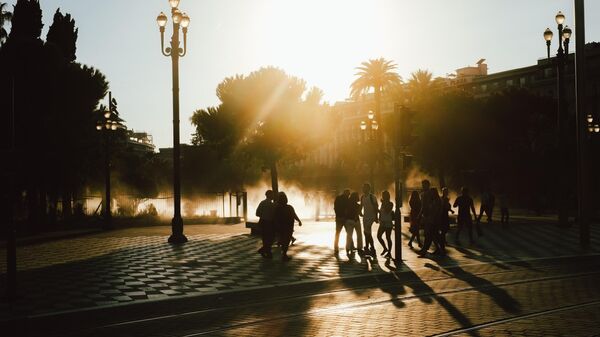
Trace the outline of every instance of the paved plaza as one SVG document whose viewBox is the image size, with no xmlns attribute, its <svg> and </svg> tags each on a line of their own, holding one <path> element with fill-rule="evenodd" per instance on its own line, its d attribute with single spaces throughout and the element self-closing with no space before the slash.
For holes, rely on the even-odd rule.
<svg viewBox="0 0 600 337">
<path fill-rule="evenodd" d="M 479 238 L 474 246 L 453 244 L 453 232 L 448 236 L 450 244 L 448 256 L 443 258 L 420 258 L 406 246 L 407 237 L 405 232 L 403 251 L 404 264 L 398 271 L 393 260 L 381 258 L 373 260 L 348 260 L 342 248 L 339 259 L 333 255 L 332 244 L 334 223 L 330 222 L 308 222 L 302 227 L 296 227 L 297 242 L 290 250 L 292 261 L 282 262 L 276 257 L 272 260 L 265 260 L 256 253 L 261 241 L 241 225 L 206 226 L 200 225 L 186 227 L 189 242 L 183 245 L 171 245 L 166 242 L 170 227 L 146 227 L 132 228 L 18 247 L 18 277 L 19 297 L 14 303 L 0 302 L 0 321 L 20 320 L 25 317 L 32 318 L 91 309 L 114 308 L 135 308 L 135 304 L 163 303 L 171 299 L 200 298 L 222 294 L 223 296 L 251 291 L 285 291 L 294 287 L 311 287 L 341 280 L 346 282 L 379 276 L 384 277 L 392 275 L 418 279 L 442 277 L 460 280 L 469 267 L 480 273 L 506 272 L 518 267 L 527 271 L 529 265 L 549 257 L 573 259 L 583 255 L 594 257 L 600 253 L 600 230 L 594 225 L 591 249 L 583 252 L 579 247 L 577 227 L 560 228 L 548 222 L 522 221 L 505 228 L 497 224 L 483 224 L 484 236 Z M 361 317 L 379 317 L 386 314 L 375 306 L 360 314 Z M 311 331 L 329 331 L 336 336 L 336 330 L 327 330 L 325 325 L 316 324 Z M 4 288 L 6 265 L 2 255 L 2 280 Z M 332 319 L 338 316 L 328 314 L 323 316 Z M 494 331 L 497 327 L 489 327 L 486 331 Z M 451 314 L 448 319 L 457 319 Z"/>
</svg>

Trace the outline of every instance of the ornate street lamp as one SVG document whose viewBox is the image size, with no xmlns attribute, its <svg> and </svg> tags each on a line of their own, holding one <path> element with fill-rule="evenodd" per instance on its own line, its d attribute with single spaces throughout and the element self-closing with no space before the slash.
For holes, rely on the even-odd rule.
<svg viewBox="0 0 600 337">
<path fill-rule="evenodd" d="M 161 37 L 161 51 L 163 55 L 171 58 L 172 64 L 173 124 L 173 166 L 174 170 L 173 179 L 174 207 L 174 215 L 172 221 L 172 233 L 168 240 L 171 243 L 184 243 L 188 241 L 183 232 L 183 221 L 181 215 L 181 194 L 180 171 L 180 153 L 179 114 L 179 58 L 185 56 L 187 49 L 187 33 L 190 22 L 190 18 L 186 13 L 182 13 L 178 8 L 180 0 L 169 0 L 173 25 L 173 31 L 171 39 L 170 46 L 165 49 L 164 44 L 164 33 L 168 18 L 162 11 L 156 18 L 158 24 Z M 183 49 L 180 45 L 180 27 L 183 33 Z"/>
<path fill-rule="evenodd" d="M 360 129 L 366 133 L 366 138 L 370 145 L 371 146 L 375 146 L 376 132 L 379 128 L 379 124 L 374 118 L 374 113 L 370 110 L 367 114 L 367 121 L 360 121 Z M 369 166 L 370 174 L 369 178 L 371 186 L 373 192 L 375 191 L 374 182 L 374 160 L 369 160 Z M 372 149 L 371 153 L 376 153 L 375 149 Z"/>
<path fill-rule="evenodd" d="M 572 31 L 568 26 L 562 28 L 565 21 L 565 16 L 560 10 L 555 16 L 558 32 L 557 36 L 558 40 L 558 47 L 556 59 L 558 108 L 557 120 L 559 157 L 562 166 L 559 172 L 565 172 L 568 153 L 566 140 L 567 136 L 567 104 L 565 93 L 565 65 L 568 59 L 568 48 Z M 558 180 L 558 201 L 559 199 L 558 220 L 560 226 L 568 226 L 568 202 L 565 198 L 569 195 L 568 190 L 568 182 L 562 173 Z M 543 34 L 544 39 L 546 42 L 548 59 L 550 59 L 550 46 L 554 34 L 548 27 Z"/>
<path fill-rule="evenodd" d="M 103 133 L 105 158 L 105 192 L 104 215 L 104 229 L 113 229 L 111 209 L 111 183 L 110 154 L 111 149 L 110 146 L 110 134 L 114 131 L 122 127 L 123 120 L 119 118 L 116 106 L 116 100 L 113 99 L 110 91 L 109 94 L 109 104 L 108 109 L 103 112 L 102 115 L 96 124 L 96 130 Z"/>
</svg>

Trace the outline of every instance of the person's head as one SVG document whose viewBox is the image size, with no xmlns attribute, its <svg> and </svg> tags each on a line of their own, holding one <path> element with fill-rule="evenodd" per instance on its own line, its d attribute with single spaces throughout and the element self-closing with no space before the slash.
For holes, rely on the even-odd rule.
<svg viewBox="0 0 600 337">
<path fill-rule="evenodd" d="M 442 188 L 442 194 L 444 197 L 448 197 L 449 193 L 449 191 L 447 187 L 443 187 L 445 188 Z"/>
<path fill-rule="evenodd" d="M 350 189 L 346 188 L 345 190 L 344 188 L 343 195 L 347 198 L 349 197 L 351 193 Z"/>
<path fill-rule="evenodd" d="M 418 191 L 414 190 L 415 191 L 412 191 L 410 198 L 410 200 L 418 200 L 420 197 Z"/>
<path fill-rule="evenodd" d="M 463 186 L 461 189 L 461 195 L 467 196 L 469 195 L 469 191 L 467 187 Z"/>
<path fill-rule="evenodd" d="M 382 199 L 385 201 L 389 201 L 390 199 L 390 193 L 386 190 L 382 192 Z"/>
<path fill-rule="evenodd" d="M 267 190 L 265 193 L 265 197 L 270 200 L 274 200 L 274 192 L 271 190 Z"/>
<path fill-rule="evenodd" d="M 286 194 L 283 191 L 278 193 L 278 197 L 277 202 L 282 205 L 284 205 L 288 204 L 288 199 Z"/>
<path fill-rule="evenodd" d="M 428 179 L 424 179 L 423 181 L 422 179 L 422 189 L 424 190 L 428 190 L 430 187 L 430 181 Z"/>
<path fill-rule="evenodd" d="M 371 185 L 368 183 L 364 183 L 366 184 L 363 184 L 362 190 L 364 194 L 368 194 L 371 193 Z"/>
<path fill-rule="evenodd" d="M 352 192 L 350 195 L 349 199 L 351 202 L 358 203 L 359 199 L 359 195 L 358 192 Z"/>
</svg>

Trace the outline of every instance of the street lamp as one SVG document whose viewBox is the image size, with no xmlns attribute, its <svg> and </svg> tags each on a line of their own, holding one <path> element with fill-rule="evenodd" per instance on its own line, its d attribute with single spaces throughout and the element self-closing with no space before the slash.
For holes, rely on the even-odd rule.
<svg viewBox="0 0 600 337">
<path fill-rule="evenodd" d="M 360 129 L 366 133 L 366 137 L 367 141 L 372 145 L 369 146 L 374 146 L 376 137 L 376 132 L 379 128 L 378 122 L 374 119 L 374 115 L 373 111 L 369 110 L 367 114 L 367 119 L 365 122 L 364 120 L 360 122 Z M 370 176 L 369 178 L 372 189 L 372 191 L 375 191 L 374 182 L 374 160 L 369 160 L 369 164 Z M 375 151 L 371 151 L 369 152 L 376 153 Z"/>
<path fill-rule="evenodd" d="M 104 215 L 104 229 L 112 229 L 111 199 L 110 156 L 110 133 L 117 130 L 122 126 L 121 122 L 124 121 L 118 116 L 118 112 L 116 108 L 116 102 L 112 97 L 111 91 L 109 94 L 109 104 L 108 109 L 104 111 L 101 117 L 96 124 L 96 130 L 102 132 L 104 140 L 105 164 L 105 192 Z"/>
<path fill-rule="evenodd" d="M 165 49 L 164 44 L 164 33 L 168 18 L 162 11 L 156 18 L 158 24 L 161 38 L 161 51 L 163 55 L 171 58 L 172 64 L 173 126 L 173 169 L 174 215 L 172 221 L 172 233 L 168 240 L 171 243 L 183 243 L 187 242 L 187 238 L 183 233 L 183 220 L 181 216 L 181 194 L 180 171 L 180 154 L 179 115 L 179 58 L 185 56 L 187 49 L 187 33 L 190 22 L 190 18 L 186 13 L 182 13 L 178 8 L 180 0 L 169 0 L 171 10 L 173 25 L 173 31 L 171 39 L 170 46 Z M 180 47 L 180 27 L 183 33 L 183 48 Z"/>
<path fill-rule="evenodd" d="M 568 59 L 568 48 L 572 31 L 568 26 L 562 28 L 565 21 L 565 16 L 560 10 L 555 16 L 558 32 L 557 36 L 558 40 L 558 47 L 556 59 L 557 83 L 558 108 L 557 119 L 559 158 L 560 165 L 562 166 L 559 172 L 565 172 L 568 153 L 566 140 L 567 136 L 567 103 L 565 95 L 565 64 Z M 568 225 L 568 202 L 565 198 L 569 195 L 567 181 L 562 173 L 558 179 L 558 198 L 559 202 L 558 217 L 559 225 L 564 226 Z M 550 46 L 554 34 L 548 27 L 543 34 L 544 39 L 546 42 L 548 59 L 550 59 Z"/>
</svg>

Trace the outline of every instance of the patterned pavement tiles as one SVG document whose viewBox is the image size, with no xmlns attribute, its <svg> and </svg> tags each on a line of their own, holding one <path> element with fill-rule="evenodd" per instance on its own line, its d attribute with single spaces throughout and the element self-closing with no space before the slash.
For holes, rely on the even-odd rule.
<svg viewBox="0 0 600 337">
<path fill-rule="evenodd" d="M 335 259 L 330 246 L 334 224 L 321 222 L 308 224 L 296 230 L 298 241 L 290 250 L 293 260 L 285 264 L 277 259 L 265 260 L 255 253 L 261 239 L 245 234 L 234 233 L 189 235 L 189 243 L 180 246 L 167 244 L 164 236 L 113 236 L 107 235 L 68 239 L 19 248 L 19 299 L 14 303 L 0 302 L 0 320 L 25 315 L 32 315 L 181 296 L 190 296 L 265 286 L 282 285 L 294 282 L 324 280 L 330 278 L 357 276 L 389 271 L 389 261 L 382 259 L 367 263 L 363 261 L 348 261 L 346 257 Z M 458 246 L 450 247 L 448 259 L 421 259 L 404 247 L 404 261 L 412 270 L 436 264 L 443 266 L 471 263 L 495 263 L 506 260 L 580 254 L 576 228 L 562 229 L 546 225 L 516 225 L 508 229 L 495 225 L 484 225 L 485 236 L 478 238 L 478 245 L 468 247 Z M 6 267 L 4 254 L 0 263 L 0 280 L 4 289 Z M 593 247 L 599 247 L 600 231 L 596 225 L 593 230 Z M 448 235 L 451 244 L 453 235 Z"/>
</svg>

